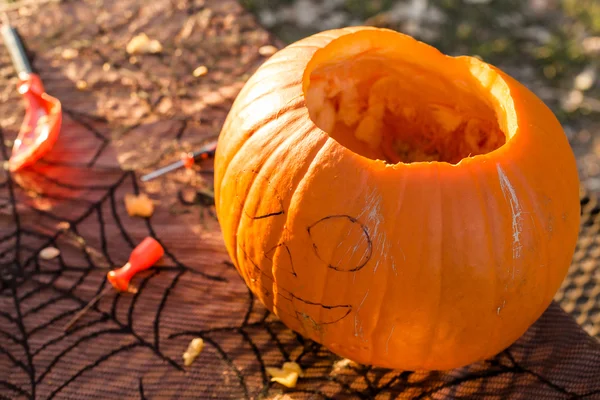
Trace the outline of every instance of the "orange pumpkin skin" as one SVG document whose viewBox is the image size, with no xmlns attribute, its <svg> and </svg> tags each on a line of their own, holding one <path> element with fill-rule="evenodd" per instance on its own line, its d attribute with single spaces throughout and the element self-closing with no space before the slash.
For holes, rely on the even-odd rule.
<svg viewBox="0 0 600 400">
<path fill-rule="evenodd" d="M 556 117 L 533 93 L 498 69 L 470 57 L 450 57 L 406 35 L 383 29 L 356 27 L 318 33 L 282 49 L 258 69 L 239 94 L 222 129 L 215 157 L 215 187 L 216 209 L 228 253 L 248 286 L 288 327 L 328 347 L 331 351 L 360 363 L 405 370 L 435 370 L 455 368 L 493 356 L 515 342 L 546 309 L 565 276 L 574 251 L 579 229 L 579 182 L 574 155 Z M 464 96 L 464 110 L 494 111 L 500 128 L 506 133 L 505 143 L 491 151 L 461 159 L 459 163 L 422 161 L 390 163 L 371 158 L 368 147 L 351 138 L 344 144 L 321 129 L 312 121 L 307 93 L 318 68 L 335 64 L 339 75 L 361 64 L 352 62 L 373 53 L 369 62 L 381 62 L 381 68 L 411 68 L 418 73 L 397 82 L 417 85 L 410 96 L 394 93 L 400 101 L 425 104 L 438 88 L 456 88 L 458 95 L 433 100 L 458 104 Z M 376 69 L 362 69 L 350 73 L 372 75 Z M 444 141 L 444 135 L 435 133 L 432 140 Z M 316 111 L 318 119 L 326 114 L 323 108 Z M 445 83 L 426 86 L 440 78 Z"/>
</svg>

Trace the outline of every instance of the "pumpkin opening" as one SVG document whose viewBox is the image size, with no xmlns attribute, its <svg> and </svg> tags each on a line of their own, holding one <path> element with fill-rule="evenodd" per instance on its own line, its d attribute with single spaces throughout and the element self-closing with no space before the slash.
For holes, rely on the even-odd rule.
<svg viewBox="0 0 600 400">
<path fill-rule="evenodd" d="M 467 157 L 488 153 L 504 145 L 508 137 L 500 126 L 507 130 L 506 106 L 499 104 L 508 97 L 505 92 L 497 99 L 493 92 L 506 84 L 490 69 L 483 71 L 477 60 L 466 58 L 455 58 L 433 54 L 428 45 L 413 41 L 427 48 L 422 56 L 406 48 L 397 47 L 393 49 L 377 46 L 355 45 L 346 39 L 347 43 L 337 43 L 342 37 L 317 52 L 305 72 L 305 102 L 311 119 L 318 127 L 351 151 L 369 158 L 383 160 L 390 164 L 433 161 L 455 164 Z M 494 75 L 491 84 L 484 88 L 482 73 L 488 79 L 490 74 Z M 497 110 L 504 115 L 497 115 Z"/>
</svg>

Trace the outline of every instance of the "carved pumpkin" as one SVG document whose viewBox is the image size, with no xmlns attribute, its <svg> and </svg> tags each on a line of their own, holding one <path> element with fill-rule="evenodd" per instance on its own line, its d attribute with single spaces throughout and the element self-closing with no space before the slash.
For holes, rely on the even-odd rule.
<svg viewBox="0 0 600 400">
<path fill-rule="evenodd" d="M 215 189 L 217 213 L 228 252 L 243 279 L 257 297 L 291 329 L 322 344 L 339 355 L 361 363 L 406 370 L 455 368 L 495 355 L 518 339 L 549 305 L 569 267 L 579 231 L 579 183 L 574 156 L 561 126 L 551 111 L 532 92 L 498 69 L 472 57 L 450 57 L 411 37 L 385 29 L 361 27 L 322 32 L 284 48 L 257 69 L 238 96 L 221 132 L 215 160 Z"/>
</svg>

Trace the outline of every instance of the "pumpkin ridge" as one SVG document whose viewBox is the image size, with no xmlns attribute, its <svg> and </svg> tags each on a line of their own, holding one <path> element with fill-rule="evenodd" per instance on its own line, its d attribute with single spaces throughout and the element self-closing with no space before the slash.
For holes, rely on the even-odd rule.
<svg viewBox="0 0 600 400">
<path fill-rule="evenodd" d="M 295 104 L 291 107 L 289 107 L 289 103 L 285 105 L 288 106 L 283 112 L 279 109 L 271 115 L 265 121 L 261 121 L 246 129 L 245 132 L 246 140 L 239 145 L 238 149 L 234 153 L 240 152 L 245 142 L 249 139 L 259 130 L 264 127 L 264 125 L 285 115 L 290 111 L 294 111 L 301 108 L 302 104 Z M 228 126 L 242 118 L 240 114 L 256 102 L 262 100 L 273 93 L 266 91 L 253 98 L 246 100 L 244 97 L 244 103 L 238 104 L 234 107 L 237 113 L 229 115 L 225 122 L 223 131 L 224 133 L 229 132 Z M 287 84 L 279 88 L 292 90 L 294 86 L 299 85 L 301 81 L 289 83 L 289 89 Z M 226 138 L 222 133 L 219 140 L 221 142 L 226 142 Z M 303 117 L 301 116 L 296 116 L 291 122 L 297 121 Z M 255 83 L 256 85 L 268 79 L 268 76 Z"/>
<path fill-rule="evenodd" d="M 238 240 L 240 227 L 242 223 L 243 218 L 248 215 L 244 211 L 246 201 L 248 197 L 248 194 L 252 191 L 252 187 L 256 181 L 261 169 L 264 164 L 260 163 L 253 168 L 253 174 L 252 180 L 249 185 L 245 196 L 243 202 L 241 200 L 240 203 L 241 207 L 239 216 L 236 225 L 235 234 L 233 238 L 233 243 L 232 247 L 235 252 L 235 258 L 239 265 L 239 253 L 238 248 L 239 244 Z M 243 153 L 237 151 L 234 156 L 238 154 L 240 158 Z M 274 148 L 270 154 L 270 155 L 274 153 L 278 148 Z M 224 178 L 227 176 L 227 168 L 225 173 Z M 245 249 L 241 250 L 245 253 L 247 253 Z M 223 178 L 222 183 L 226 180 L 224 179 Z"/>
<path fill-rule="evenodd" d="M 495 248 L 493 242 L 492 228 L 490 224 L 490 218 L 488 217 L 489 209 L 489 202 L 483 194 L 481 170 L 478 164 L 470 163 L 466 165 L 468 174 L 472 176 L 476 194 L 479 198 L 480 211 L 481 219 L 484 223 L 485 227 L 481 233 L 486 239 L 486 250 L 490 255 L 491 259 L 496 260 L 498 256 L 495 252 Z M 496 307 L 496 305 L 500 304 L 496 310 L 497 317 L 501 319 L 500 315 L 504 304 L 500 303 L 501 297 L 497 289 L 499 280 L 497 268 L 493 268 L 493 273 L 489 274 L 494 277 L 494 282 L 490 285 L 492 288 L 492 294 L 490 297 L 492 301 L 492 307 Z M 498 329 L 493 329 L 489 334 L 491 343 L 498 343 Z"/>
<path fill-rule="evenodd" d="M 398 206 L 394 212 L 390 217 L 394 220 L 400 220 L 399 217 L 401 214 L 402 206 L 403 208 L 406 192 L 406 187 L 409 179 L 405 176 L 403 176 L 402 183 L 402 188 L 400 192 L 400 195 L 397 202 Z M 401 224 L 396 224 L 395 229 L 390 236 L 394 237 L 397 229 L 400 229 Z M 403 254 L 402 247 L 399 240 L 396 244 L 401 250 Z M 396 276 L 399 274 L 394 270 Z M 406 262 L 405 255 L 404 257 L 404 262 Z"/>
<path fill-rule="evenodd" d="M 563 167 L 560 163 L 547 162 L 545 164 L 545 168 L 552 168 L 552 171 L 548 171 L 548 174 L 553 177 L 558 186 L 564 188 L 568 186 L 565 175 L 561 172 Z M 546 147 L 551 146 L 552 152 L 549 158 L 558 158 L 562 157 L 562 153 L 560 148 L 558 144 L 554 141 L 548 141 L 549 143 L 544 144 Z M 535 121 L 528 121 L 531 130 L 539 132 L 545 132 L 544 128 L 539 126 Z M 563 209 L 567 208 L 567 204 L 562 197 L 557 197 L 552 201 L 557 201 L 561 202 L 560 208 Z M 565 134 L 564 141 L 568 144 Z M 573 158 L 574 161 L 574 155 Z"/>
<path fill-rule="evenodd" d="M 373 346 L 379 346 L 373 339 L 381 334 L 381 326 L 380 328 L 381 321 L 380 317 L 382 312 L 382 307 L 377 307 L 375 310 L 376 316 L 374 317 L 375 323 L 371 329 L 369 339 L 373 342 Z M 389 357 L 389 342 L 391 339 L 396 324 L 392 323 L 392 327 L 389 336 L 386 335 L 386 343 L 385 347 L 386 349 L 384 353 L 386 357 Z M 379 299 L 382 299 L 378 302 L 381 303 L 383 299 L 387 299 L 389 294 L 390 287 L 389 283 L 380 291 Z M 384 282 L 391 282 L 394 278 L 390 279 L 390 272 L 391 268 L 386 268 Z M 375 360 L 373 358 L 374 354 L 371 354 L 371 358 L 368 362 L 372 364 Z M 387 307 L 394 307 L 388 304 Z"/>
<path fill-rule="evenodd" d="M 230 166 L 236 159 L 236 157 L 242 157 L 243 154 L 247 145 L 251 138 L 255 136 L 255 133 L 264 128 L 270 123 L 276 123 L 275 118 L 272 118 L 263 124 L 257 123 L 242 132 L 243 140 L 240 140 L 237 145 L 237 149 L 233 150 L 226 149 L 228 152 L 228 159 L 222 160 L 219 165 L 219 170 L 223 170 L 222 175 L 216 179 L 220 179 L 219 192 L 222 188 L 222 185 L 225 184 L 225 178 Z M 299 121 L 304 118 L 300 115 L 299 116 L 291 117 L 291 120 L 286 122 L 291 124 Z M 234 123 L 240 117 L 236 115 L 233 119 Z M 224 155 L 218 154 L 222 157 Z"/>
<path fill-rule="evenodd" d="M 314 38 L 323 38 L 331 40 L 329 41 L 334 40 L 338 38 L 334 35 L 331 35 L 326 32 L 322 32 L 315 35 Z"/>
<path fill-rule="evenodd" d="M 311 160 L 303 164 L 303 168 L 299 170 L 298 175 L 300 178 L 296 184 L 291 189 L 289 195 L 289 202 L 287 206 L 288 210 L 290 209 L 293 202 L 294 196 L 304 180 L 318 156 L 323 150 L 329 141 L 328 136 L 321 138 L 322 142 L 320 145 L 315 145 L 311 152 L 315 154 Z M 281 232 L 279 236 L 278 241 L 280 242 L 284 239 L 285 229 L 280 229 Z M 287 213 L 284 221 L 282 227 L 288 226 L 289 213 Z M 272 266 L 273 276 L 275 276 L 274 272 L 277 267 L 273 261 Z M 320 300 L 320 304 L 325 304 L 322 297 Z M 309 124 L 308 132 L 312 131 L 312 128 Z M 319 313 L 319 321 L 321 316 Z M 298 271 L 295 271 L 297 276 Z M 292 292 L 289 293 L 295 296 Z M 277 282 L 273 282 L 274 285 Z"/>
<path fill-rule="evenodd" d="M 521 173 L 516 173 L 516 170 L 509 170 L 505 165 L 503 169 L 497 163 L 501 188 L 503 192 L 511 190 L 509 194 L 505 194 L 505 202 L 504 206 L 512 209 L 509 215 L 512 219 L 514 227 L 515 221 L 515 210 L 511 208 L 514 201 L 511 196 L 518 198 L 519 206 L 518 214 L 522 217 L 521 223 L 520 234 L 523 237 L 519 240 L 526 240 L 525 236 L 530 236 L 525 231 L 525 223 L 526 219 L 521 214 L 529 215 L 533 212 L 530 208 L 533 202 L 527 190 L 523 187 L 522 182 L 518 177 Z M 528 256 L 524 254 L 527 250 L 524 243 L 519 243 L 520 250 L 515 258 L 514 249 L 516 238 L 512 242 L 513 252 L 513 256 L 510 261 L 512 265 L 512 279 L 509 284 L 511 291 L 516 292 L 522 291 L 516 286 L 518 282 L 527 279 L 523 270 L 527 268 L 523 261 Z M 529 299 L 528 306 L 534 300 L 539 301 L 539 306 L 534 308 L 539 311 L 547 308 L 545 297 L 541 295 L 539 299 Z M 513 338 L 508 338 L 511 343 L 526 332 L 526 327 L 519 332 L 513 332 Z M 531 316 L 534 321 L 542 314 L 536 310 Z M 515 273 L 517 270 L 522 279 L 515 279 Z M 536 249 L 536 253 L 541 254 L 541 249 Z M 514 182 L 519 182 L 521 186 L 516 186 Z M 536 243 L 539 236 L 532 239 Z M 546 279 L 549 279 L 550 274 L 546 274 Z M 508 184 L 510 181 L 510 187 L 502 186 Z M 528 207 L 524 209 L 523 205 Z M 513 227 L 513 236 L 515 231 Z M 527 203 L 528 197 L 530 201 Z"/>
<path fill-rule="evenodd" d="M 249 87 L 259 86 L 260 89 L 256 95 L 258 97 L 244 99 L 247 103 L 251 103 L 257 99 L 262 94 L 273 95 L 275 91 L 279 92 L 280 89 L 290 89 L 301 83 L 301 79 L 297 77 L 297 72 L 294 70 L 302 63 L 296 62 L 293 66 L 297 67 L 281 70 L 282 65 L 289 65 L 289 63 L 285 63 L 285 59 L 280 61 L 276 60 L 269 64 L 265 64 L 264 69 L 261 69 L 259 75 L 255 76 L 253 80 L 248 82 Z M 274 80 L 272 76 L 273 72 L 269 70 L 276 70 L 280 79 Z M 274 88 L 263 85 L 266 83 L 273 84 Z M 289 75 L 290 79 L 284 79 Z"/>
<path fill-rule="evenodd" d="M 333 265 L 333 260 L 329 262 L 325 260 L 317 254 L 318 259 L 325 265 L 324 276 L 324 287 L 329 287 L 330 280 L 336 278 L 337 274 L 353 274 L 353 281 L 357 275 L 363 275 L 368 272 L 364 268 L 371 262 L 374 251 L 375 244 L 372 231 L 369 225 L 369 221 L 364 219 L 364 212 L 356 217 L 347 214 L 329 215 L 322 218 L 310 225 L 307 230 L 328 219 L 340 217 L 346 218 L 354 224 L 358 224 L 368 241 L 368 252 L 363 262 L 357 266 L 351 269 L 344 269 Z M 373 327 L 371 327 L 370 336 L 366 338 L 363 330 L 364 326 L 362 321 L 359 322 L 358 314 L 362 308 L 362 304 L 370 293 L 368 289 L 364 295 L 358 296 L 359 304 L 351 310 L 354 314 L 353 325 L 354 330 L 353 334 L 355 338 L 364 343 L 368 342 L 373 340 Z M 362 199 L 369 197 L 369 191 L 357 192 L 353 199 L 348 198 L 347 202 L 359 201 Z M 348 301 L 349 288 L 346 288 L 340 296 L 340 301 L 347 303 L 355 304 L 355 301 Z M 360 186 L 366 187 L 370 177 L 363 173 L 358 181 Z M 341 243 L 348 237 L 349 232 L 340 231 L 337 242 Z M 361 334 L 357 335 L 357 326 L 360 326 Z M 331 141 L 331 145 L 335 147 L 335 141 L 328 137 Z M 369 274 L 365 279 L 373 279 Z"/>
<path fill-rule="evenodd" d="M 516 259 L 511 255 L 509 259 L 513 271 L 509 272 L 506 270 L 507 266 L 506 261 L 502 262 L 505 258 L 500 250 L 495 247 L 493 260 L 499 260 L 496 264 L 497 268 L 495 269 L 499 283 L 496 287 L 502 286 L 499 298 L 503 300 L 498 302 L 501 311 L 496 310 L 496 314 L 508 313 L 509 318 L 515 318 L 515 314 L 511 315 L 510 309 L 515 307 L 515 303 L 518 302 L 514 294 L 519 292 L 514 286 L 514 281 L 509 279 L 512 275 L 515 267 L 515 262 L 521 260 L 521 257 Z M 480 168 L 482 173 L 480 178 L 486 187 L 495 186 L 503 194 L 500 196 L 491 196 L 488 201 L 492 206 L 490 211 L 488 211 L 488 215 L 494 215 L 493 209 L 510 209 L 509 199 L 504 198 L 503 189 L 500 184 L 500 177 L 498 176 L 497 169 L 493 167 L 493 173 L 488 169 Z M 513 329 L 501 335 L 489 335 L 496 338 L 497 343 L 501 344 L 503 349 L 519 337 L 515 334 Z M 493 232 L 500 230 L 504 221 L 502 220 L 508 220 L 510 225 L 513 217 L 509 212 L 505 219 L 499 220 L 500 226 L 491 231 L 491 236 L 494 236 Z M 514 233 L 511 227 L 511 232 L 510 239 L 507 246 L 512 254 L 513 249 Z M 502 324 L 511 324 L 503 319 Z M 522 199 L 520 196 L 518 201 L 522 204 Z M 491 179 L 496 177 L 496 181 Z"/>
<path fill-rule="evenodd" d="M 485 214 L 487 222 L 490 227 L 490 238 L 492 241 L 494 237 L 493 232 L 501 230 L 504 218 L 497 218 L 493 222 L 490 217 L 495 215 L 494 210 L 500 210 L 508 206 L 505 198 L 500 196 L 488 196 L 487 202 L 483 203 L 487 205 L 487 209 Z M 507 275 L 504 270 L 506 266 L 497 261 L 502 260 L 502 255 L 498 245 L 492 247 L 493 256 L 489 258 L 494 262 L 495 269 L 494 269 L 497 280 L 500 284 L 503 276 Z M 490 188 L 491 185 L 488 171 L 478 167 L 479 175 L 478 183 L 480 188 Z M 507 294 L 507 287 L 505 283 L 500 292 L 498 303 L 500 303 L 500 312 L 507 306 L 506 302 Z M 501 189 L 498 182 L 498 188 Z M 495 181 L 493 185 L 497 185 Z M 499 299 L 502 299 L 501 304 Z"/>
<path fill-rule="evenodd" d="M 303 164 L 307 167 L 303 168 L 304 173 L 297 174 L 300 178 L 288 195 L 289 197 L 289 202 L 287 206 L 288 210 L 292 209 L 292 205 L 294 204 L 294 199 L 299 188 L 303 187 L 304 180 L 309 176 L 309 173 L 319 158 L 322 152 L 326 150 L 327 146 L 330 146 L 330 139 L 327 135 L 323 135 L 321 144 L 314 146 L 313 150 L 314 154 L 313 159 Z M 287 212 L 283 226 L 288 226 L 290 213 Z M 281 241 L 285 232 L 286 231 L 282 229 L 278 240 Z M 321 314 L 322 310 L 319 310 L 319 320 L 321 320 Z M 311 125 L 309 125 L 308 132 L 312 131 Z M 324 304 L 322 296 L 319 303 Z M 273 263 L 273 270 L 275 267 L 275 263 Z"/>
<path fill-rule="evenodd" d="M 271 277 L 262 270 L 252 259 L 246 251 L 245 247 L 240 245 L 240 250 L 243 254 L 244 260 L 251 264 L 252 268 L 260 275 L 266 277 L 266 279 L 272 281 Z M 268 307 L 273 307 L 273 301 L 270 301 L 270 299 L 262 300 L 263 296 L 258 296 L 255 292 L 254 294 Z M 253 291 L 248 281 L 248 277 L 240 272 L 240 274 L 247 286 L 251 293 Z M 262 276 L 258 286 L 261 288 L 265 289 L 264 278 L 263 280 Z M 245 267 L 245 264 L 240 266 L 241 267 Z"/>
<path fill-rule="evenodd" d="M 287 114 L 285 113 L 296 111 L 300 108 L 304 106 L 304 99 L 302 95 L 303 94 L 299 94 L 295 97 L 294 97 L 287 103 L 283 106 L 283 114 L 280 112 L 278 112 L 275 118 L 277 120 L 283 115 Z M 293 102 L 296 102 L 293 104 L 289 104 Z"/>
<path fill-rule="evenodd" d="M 286 48 L 295 50 L 304 49 L 313 49 L 317 50 L 321 48 L 317 45 L 313 44 L 303 44 L 295 45 L 293 44 L 289 46 Z"/>
<path fill-rule="evenodd" d="M 386 258 L 385 259 L 389 264 L 388 268 L 385 268 L 385 278 L 382 280 L 387 283 L 380 292 L 378 304 L 383 304 L 384 299 L 388 299 L 392 283 L 399 278 L 394 266 L 395 260 Z M 375 310 L 376 316 L 374 317 L 375 323 L 371 330 L 369 339 L 373 341 L 375 337 L 382 335 L 382 330 L 381 326 L 382 320 L 380 317 L 384 307 L 377 307 Z M 403 183 L 402 188 L 402 192 L 398 200 L 399 205 L 395 213 L 390 216 L 393 220 L 399 220 L 398 217 L 406 187 L 406 179 L 402 179 Z M 394 320 L 389 334 L 386 334 L 385 349 L 384 351 L 385 357 L 389 357 L 389 344 L 394 332 L 396 324 Z M 373 364 L 376 360 L 374 359 L 375 355 L 373 352 L 370 356 L 369 363 Z M 394 304 L 387 304 L 386 307 L 394 307 Z M 372 342 L 374 347 L 378 345 L 376 342 Z M 384 247 L 381 251 L 387 251 Z M 395 274 L 392 276 L 392 272 Z"/>
<path fill-rule="evenodd" d="M 282 66 L 280 65 L 290 66 L 290 68 L 279 71 L 277 71 L 278 75 L 280 73 L 286 74 L 284 73 L 296 72 L 297 65 L 304 63 L 301 60 L 297 61 L 291 61 L 281 57 L 277 57 L 276 55 L 271 58 L 263 63 L 261 66 L 259 74 L 254 78 L 263 78 L 262 75 L 271 75 L 267 72 L 271 72 L 270 69 Z M 259 80 L 252 81 L 256 84 L 261 82 L 265 79 L 272 79 L 272 76 Z"/>
<path fill-rule="evenodd" d="M 248 188 L 244 201 L 243 208 L 245 208 L 245 203 L 251 195 L 252 191 L 255 191 L 254 184 L 260 172 L 267 166 L 271 167 L 271 160 L 279 154 L 286 152 L 293 152 L 293 146 L 288 144 L 297 141 L 299 137 L 305 136 L 310 134 L 314 131 L 314 127 L 310 123 L 310 121 L 302 121 L 295 130 L 295 133 L 286 137 L 283 142 L 276 146 L 274 152 L 272 153 L 261 161 L 259 170 L 258 170 L 253 178 L 253 182 Z M 282 241 L 285 230 L 281 227 L 285 226 L 287 219 L 286 219 L 276 225 L 280 228 L 272 228 L 276 231 L 280 231 L 281 232 L 277 242 L 278 244 Z M 272 289 L 276 286 L 276 275 L 273 273 L 276 269 L 276 265 L 273 261 L 271 270 L 269 271 L 272 284 L 271 290 L 275 293 L 277 292 Z M 322 146 L 316 145 L 311 152 L 316 155 Z M 328 137 L 324 135 L 321 139 L 324 145 L 328 139 Z M 237 233 L 241 226 L 241 218 L 238 222 Z M 305 162 L 306 168 L 308 168 L 312 161 Z M 283 207 L 285 210 L 285 197 L 282 197 Z M 303 177 L 302 172 L 297 175 Z M 262 271 L 262 267 L 257 267 L 258 269 Z M 277 300 L 275 297 L 274 303 L 275 305 Z M 287 218 L 287 211 L 286 213 L 284 218 Z M 287 208 L 289 209 L 289 204 Z"/>
<path fill-rule="evenodd" d="M 254 173 L 251 181 L 249 185 L 243 201 L 241 204 L 240 215 L 237 222 L 235 231 L 236 233 L 233 240 L 234 242 L 233 246 L 235 250 L 235 257 L 239 264 L 239 256 L 237 248 L 238 244 L 239 231 L 241 226 L 247 199 L 252 191 L 257 178 L 265 164 L 268 164 L 269 160 L 279 151 L 284 151 L 280 149 L 290 141 L 293 142 L 296 135 L 290 135 L 282 140 L 282 142 L 277 146 L 272 146 L 272 151 L 264 156 L 262 160 L 253 169 Z M 243 153 L 240 148 L 236 153 L 241 158 Z M 250 137 L 243 143 L 247 144 L 250 138 Z M 225 170 L 228 170 L 229 163 Z M 272 123 L 277 122 L 273 120 Z M 300 118 L 296 119 L 300 121 Z M 265 151 L 264 147 L 262 151 Z M 223 184 L 224 178 L 222 182 Z"/>
<path fill-rule="evenodd" d="M 439 241 L 433 248 L 438 247 L 436 264 L 437 264 L 439 278 L 436 280 L 438 288 L 433 291 L 438 293 L 437 300 L 437 304 L 432 315 L 431 321 L 437 321 L 442 312 L 443 304 L 442 302 L 444 286 L 444 274 L 443 261 L 445 238 L 444 208 L 444 202 L 442 201 L 443 191 L 443 187 L 441 183 L 441 174 L 439 164 L 432 164 L 436 171 L 437 179 L 435 179 L 437 188 L 436 195 L 431 196 L 430 201 L 438 205 L 435 208 L 439 210 L 439 228 L 435 231 L 439 232 Z M 435 347 L 437 336 L 439 332 L 439 322 L 433 322 L 428 337 L 424 342 L 429 350 L 423 354 L 423 364 L 420 368 L 428 368 L 432 357 L 434 357 L 437 351 Z"/>
<path fill-rule="evenodd" d="M 379 190 L 384 186 L 380 184 L 370 185 L 378 177 L 371 174 L 364 174 L 365 178 L 361 179 L 359 185 L 366 188 L 360 194 L 359 200 L 367 204 L 357 218 L 368 230 L 372 243 L 368 268 L 353 273 L 354 275 L 361 273 L 361 281 L 368 280 L 370 285 L 382 278 L 376 276 L 378 270 L 383 268 L 387 270 L 384 274 L 386 281 L 397 279 L 397 271 L 394 264 L 396 260 L 388 255 L 393 245 L 389 239 L 390 235 L 390 227 L 386 225 L 388 213 L 381 211 L 390 207 L 384 204 L 385 191 Z M 384 307 L 376 307 L 375 310 L 371 310 L 368 318 L 370 322 L 366 329 L 361 321 L 362 339 L 365 343 L 370 343 L 371 347 L 381 350 L 379 321 L 380 323 L 382 312 L 386 315 Z M 385 285 L 381 290 L 373 290 L 369 297 L 369 303 L 382 304 L 388 299 L 389 286 Z M 389 214 L 389 220 L 402 221 L 398 215 Z M 406 189 L 406 177 L 402 181 L 402 191 Z M 395 189 L 390 189 L 389 194 L 396 198 Z M 397 198 L 398 205 L 402 200 L 403 192 Z M 390 269 L 396 275 L 390 279 Z M 394 305 L 387 304 L 388 307 L 394 307 Z"/>
<path fill-rule="evenodd" d="M 297 110 L 303 106 L 303 102 L 298 101 L 297 104 L 290 104 L 290 101 L 283 106 L 272 113 L 265 116 L 265 120 L 256 123 L 245 130 L 248 135 L 248 139 L 254 135 L 258 131 L 263 128 L 269 123 L 277 122 L 278 119 L 283 116 L 290 112 Z M 302 116 L 298 116 L 293 118 L 293 120 L 287 123 L 293 122 L 292 123 L 302 118 Z M 240 118 L 238 114 L 235 118 Z M 252 105 L 251 101 L 248 105 Z M 291 100 L 294 100 L 297 98 L 295 98 Z"/>
<path fill-rule="evenodd" d="M 266 97 L 273 95 L 273 93 L 265 90 L 263 93 L 261 93 L 254 97 L 248 99 L 238 107 L 237 114 L 238 116 L 244 112 L 249 106 L 253 105 L 254 102 L 262 100 Z M 294 82 L 287 83 L 283 85 L 277 85 L 277 90 L 287 90 L 291 89 L 299 83 L 292 81 Z M 265 82 L 270 80 L 268 75 L 263 78 L 265 79 L 258 80 L 255 84 L 261 84 Z"/>
<path fill-rule="evenodd" d="M 542 200 L 533 189 L 521 171 L 508 165 L 506 168 L 515 180 L 519 183 L 522 195 L 527 196 L 529 201 L 527 202 L 532 209 L 526 213 L 535 215 L 539 221 L 546 221 L 547 219 L 540 207 L 540 204 Z M 547 241 L 549 240 L 547 229 L 546 227 L 538 227 L 535 222 L 536 218 L 531 218 L 533 230 L 537 234 L 536 241 L 537 245 L 543 247 L 537 250 L 538 253 L 546 255 L 546 258 L 542 260 L 547 270 L 552 262 L 547 256 L 549 252 Z M 542 299 L 539 312 L 540 316 L 547 307 L 546 298 L 552 298 L 554 294 L 550 294 L 548 290 L 551 286 L 550 281 L 551 274 L 545 274 L 545 290 L 543 291 L 551 295 L 545 294 Z M 558 205 L 558 208 L 565 208 L 562 205 Z"/>
</svg>

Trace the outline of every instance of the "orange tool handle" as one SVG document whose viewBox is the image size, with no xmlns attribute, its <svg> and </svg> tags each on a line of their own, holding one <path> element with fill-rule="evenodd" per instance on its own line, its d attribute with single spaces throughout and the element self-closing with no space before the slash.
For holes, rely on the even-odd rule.
<svg viewBox="0 0 600 400">
<path fill-rule="evenodd" d="M 130 256 L 128 263 L 118 269 L 108 272 L 107 277 L 112 286 L 121 291 L 127 291 L 129 286 L 130 281 L 134 275 L 151 267 L 164 255 L 164 249 L 156 240 L 150 237 L 146 237 L 139 245 L 135 247 Z"/>
</svg>

